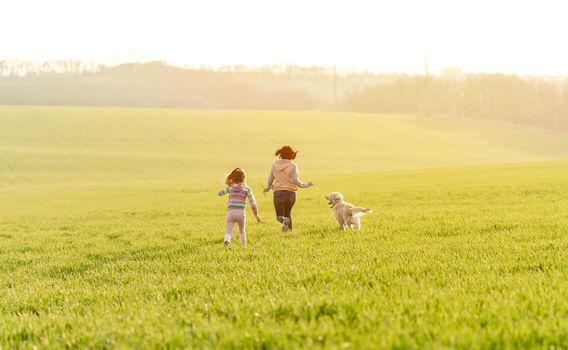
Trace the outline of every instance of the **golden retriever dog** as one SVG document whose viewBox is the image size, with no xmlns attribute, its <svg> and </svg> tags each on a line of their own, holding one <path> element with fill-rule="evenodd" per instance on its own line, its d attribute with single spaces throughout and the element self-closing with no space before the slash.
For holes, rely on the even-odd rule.
<svg viewBox="0 0 568 350">
<path fill-rule="evenodd" d="M 344 202 L 344 198 L 342 194 L 338 192 L 333 192 L 325 197 L 329 202 L 328 204 L 330 205 L 333 211 L 333 214 L 339 225 L 341 230 L 346 230 L 350 228 L 355 228 L 360 231 L 361 226 L 361 222 L 360 217 L 368 213 L 372 213 L 372 210 L 368 208 L 363 208 L 357 207 L 350 203 Z"/>
</svg>

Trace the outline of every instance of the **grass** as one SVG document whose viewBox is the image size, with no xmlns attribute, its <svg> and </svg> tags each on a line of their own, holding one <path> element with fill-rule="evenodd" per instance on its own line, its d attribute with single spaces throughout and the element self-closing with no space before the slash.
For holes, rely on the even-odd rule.
<svg viewBox="0 0 568 350">
<path fill-rule="evenodd" d="M 106 185 L 139 182 L 188 182 L 221 181 L 224 173 L 238 165 L 249 171 L 251 180 L 258 181 L 266 177 L 273 152 L 284 144 L 291 144 L 298 148 L 303 173 L 310 175 L 363 172 L 519 162 L 564 159 L 568 159 L 568 138 L 543 131 L 485 122 L 444 118 L 427 118 L 408 116 L 315 113 L 207 111 L 127 109 L 18 107 L 0 107 L 0 188 L 55 185 Z"/>
<path fill-rule="evenodd" d="M 307 347 L 344 348 L 568 348 L 568 255 L 568 186 L 568 161 L 562 160 L 565 138 L 539 131 L 444 118 L 309 114 L 293 114 L 305 127 L 282 134 L 269 128 L 278 113 L 32 108 L 4 108 L 0 110 L 0 204 L 0 348 L 290 348 Z M 304 179 L 317 181 L 317 187 L 301 191 L 294 212 L 296 231 L 283 235 L 272 216 L 271 197 L 260 194 L 260 182 L 271 162 L 270 152 L 287 136 L 303 147 L 298 159 Z M 255 225 L 248 210 L 249 247 L 222 246 L 226 198 L 216 197 L 222 175 L 238 161 L 246 163 L 265 223 Z M 373 208 L 375 212 L 363 218 L 362 232 L 339 232 L 323 197 L 329 191 L 342 191 L 349 201 Z M 242 124 L 244 139 L 236 141 L 213 126 Z M 330 142 L 351 122 L 362 137 L 343 137 L 340 144 Z M 58 125 L 60 137 L 39 124 L 38 118 Z M 84 123 L 91 126 L 72 142 L 62 140 L 73 138 Z M 139 132 L 138 123 L 152 125 Z M 168 127 L 174 135 L 166 138 Z M 391 162 L 392 152 L 399 158 Z"/>
</svg>

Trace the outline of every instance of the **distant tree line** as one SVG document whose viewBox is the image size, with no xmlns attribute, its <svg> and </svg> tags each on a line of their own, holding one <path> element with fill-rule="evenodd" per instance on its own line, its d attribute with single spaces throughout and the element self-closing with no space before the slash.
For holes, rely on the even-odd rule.
<svg viewBox="0 0 568 350">
<path fill-rule="evenodd" d="M 359 89 L 372 86 L 384 80 L 393 79 L 394 75 L 380 75 L 361 71 L 337 70 L 332 67 L 305 67 L 290 65 L 276 65 L 253 67 L 238 65 L 213 68 L 206 66 L 183 68 L 168 65 L 162 62 L 134 63 L 110 67 L 82 62 L 61 60 L 41 63 L 18 61 L 0 61 L 0 104 L 33 105 L 73 105 L 174 108 L 215 108 L 293 110 L 324 110 L 332 108 L 336 101 L 349 95 Z"/>
<path fill-rule="evenodd" d="M 342 70 L 331 67 L 305 67 L 290 65 L 271 65 L 256 67 L 238 65 L 213 68 L 206 66 L 184 68 L 167 65 L 163 62 L 133 63 L 110 67 L 98 64 L 73 60 L 62 60 L 38 63 L 13 61 L 0 61 L 0 105 L 59 105 L 182 108 L 210 108 L 288 110 L 333 110 L 381 113 L 417 113 L 426 115 L 443 114 L 459 117 L 485 118 L 568 131 L 568 79 L 540 77 L 524 77 L 500 74 L 464 74 L 458 69 L 445 71 L 439 76 L 412 76 L 401 74 L 377 74 L 365 71 Z"/>
<path fill-rule="evenodd" d="M 418 113 L 427 115 L 436 114 L 443 114 L 460 117 L 484 118 L 520 124 L 538 126 L 558 130 L 568 130 L 568 79 L 538 77 L 524 78 L 513 75 L 495 74 L 471 74 L 458 77 L 433 77 L 417 76 L 401 78 L 394 83 L 379 85 L 357 92 L 343 101 L 340 108 L 347 111 L 389 113 Z"/>
<path fill-rule="evenodd" d="M 94 73 L 100 70 L 104 69 L 104 65 L 92 62 L 79 60 L 57 60 L 41 62 L 26 61 L 20 60 L 0 60 L 0 77 L 19 77 L 62 74 L 66 75 L 83 74 Z"/>
</svg>

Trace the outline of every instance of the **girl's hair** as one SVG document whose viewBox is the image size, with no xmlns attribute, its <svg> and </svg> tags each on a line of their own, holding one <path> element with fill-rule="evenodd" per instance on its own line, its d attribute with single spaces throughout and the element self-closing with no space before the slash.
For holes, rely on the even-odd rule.
<svg viewBox="0 0 568 350">
<path fill-rule="evenodd" d="M 292 147 L 287 145 L 286 145 L 278 149 L 275 153 L 275 155 L 280 157 L 280 159 L 283 159 L 294 160 L 298 151 L 294 151 Z"/>
<path fill-rule="evenodd" d="M 231 185 L 235 183 L 243 183 L 246 177 L 246 172 L 242 169 L 238 167 L 237 167 L 228 175 L 225 181 L 226 186 L 227 185 Z"/>
</svg>

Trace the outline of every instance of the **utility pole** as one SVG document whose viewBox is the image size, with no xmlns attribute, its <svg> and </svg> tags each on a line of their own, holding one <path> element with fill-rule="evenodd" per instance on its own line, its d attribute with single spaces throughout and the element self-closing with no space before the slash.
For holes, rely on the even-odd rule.
<svg viewBox="0 0 568 350">
<path fill-rule="evenodd" d="M 425 83 L 424 90 L 425 88 L 424 95 L 424 111 L 426 116 L 430 116 L 431 110 L 431 102 L 430 89 L 429 68 L 428 55 L 429 54 L 425 53 L 424 58 L 424 65 Z"/>
<path fill-rule="evenodd" d="M 131 50 L 129 50 L 128 53 L 128 62 L 129 64 L 133 64 L 134 62 L 134 52 Z"/>
<path fill-rule="evenodd" d="M 335 65 L 333 68 L 333 84 L 334 102 L 334 110 L 338 109 L 337 108 L 337 68 Z"/>
</svg>

